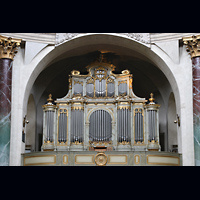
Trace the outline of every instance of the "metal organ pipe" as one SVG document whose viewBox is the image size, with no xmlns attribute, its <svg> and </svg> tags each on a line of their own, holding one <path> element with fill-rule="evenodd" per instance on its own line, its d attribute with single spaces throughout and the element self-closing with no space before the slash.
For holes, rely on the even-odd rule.
<svg viewBox="0 0 200 200">
<path fill-rule="evenodd" d="M 135 116 L 134 114 L 135 118 L 135 141 L 138 142 L 138 141 L 143 142 L 144 138 L 143 137 L 143 109 L 138 109 L 140 108 L 136 109 L 135 110 Z"/>
<path fill-rule="evenodd" d="M 72 115 L 71 120 L 71 142 L 82 142 L 83 140 L 83 123 L 84 117 L 83 119 L 84 115 L 83 110 L 78 108 L 79 109 L 73 108 L 71 112 L 71 117 Z"/>
<path fill-rule="evenodd" d="M 47 111 L 46 114 L 46 121 L 47 135 L 47 141 L 49 141 L 49 114 L 48 116 L 49 111 Z"/>
<path fill-rule="evenodd" d="M 52 110 L 48 110 L 45 112 L 46 128 L 46 139 L 47 141 L 51 141 L 52 143 L 53 139 L 53 135 L 54 121 L 54 111 Z"/>
<path fill-rule="evenodd" d="M 118 124 L 117 129 L 118 127 L 118 142 L 124 142 L 122 141 L 128 142 L 130 141 L 130 137 L 131 133 L 130 134 L 131 127 L 130 127 L 131 125 L 130 116 L 131 118 L 130 114 L 130 110 L 125 107 L 126 108 L 121 107 L 123 108 L 119 108 L 117 113 L 118 115 L 117 117 L 118 121 L 117 119 Z"/>
<path fill-rule="evenodd" d="M 111 118 L 108 112 L 107 112 L 103 110 L 98 110 L 91 114 L 90 119 L 90 126 L 89 131 L 90 139 L 93 141 L 106 141 L 110 140 L 112 132 L 111 133 L 112 127 Z"/>
<path fill-rule="evenodd" d="M 157 124 L 156 119 L 156 110 L 150 110 L 148 111 L 149 125 L 149 140 L 155 140 L 156 138 L 156 122 Z"/>
</svg>

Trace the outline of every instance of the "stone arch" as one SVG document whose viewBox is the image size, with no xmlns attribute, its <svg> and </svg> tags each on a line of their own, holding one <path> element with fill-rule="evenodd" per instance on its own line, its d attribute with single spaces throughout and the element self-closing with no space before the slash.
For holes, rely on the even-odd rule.
<svg viewBox="0 0 200 200">
<path fill-rule="evenodd" d="M 26 75 L 22 91 L 22 98 L 21 103 L 22 111 L 22 115 L 24 115 L 27 109 L 26 107 L 31 90 L 36 79 L 42 71 L 46 68 L 52 63 L 62 59 L 70 56 L 75 55 L 75 49 L 77 54 L 80 54 L 80 50 L 84 47 L 99 48 L 105 47 L 107 45 L 111 45 L 115 48 L 126 48 L 130 53 L 135 52 L 139 54 L 145 59 L 152 63 L 165 75 L 169 82 L 172 88 L 175 98 L 177 112 L 183 120 L 186 120 L 184 111 L 181 106 L 181 102 L 180 91 L 179 85 L 181 84 L 177 77 L 177 73 L 174 68 L 174 64 L 167 54 L 158 48 L 152 46 L 151 48 L 143 44 L 132 39 L 121 36 L 113 35 L 108 33 L 104 34 L 95 34 L 85 35 L 68 41 L 56 47 L 52 46 L 48 46 L 41 51 L 32 61 L 30 64 L 24 67 L 24 72 Z M 186 137 L 186 132 L 184 128 L 179 128 L 179 132 L 181 135 L 183 130 Z M 19 119 L 19 123 L 21 123 L 22 119 Z M 13 153 L 15 147 L 13 145 Z M 185 158 L 187 153 L 185 150 Z"/>
<path fill-rule="evenodd" d="M 42 50 L 40 54 L 38 54 L 32 62 L 35 62 L 36 64 L 32 69 L 27 67 L 27 71 L 29 68 L 29 77 L 27 81 L 24 97 L 24 108 L 26 111 L 26 105 L 28 93 L 31 89 L 36 79 L 40 73 L 50 66 L 52 62 L 55 62 L 78 54 L 78 55 L 82 54 L 80 49 L 86 49 L 90 48 L 93 50 L 101 49 L 106 50 L 107 46 L 111 45 L 115 49 L 123 48 L 130 52 L 130 54 L 140 54 L 140 60 L 144 58 L 155 65 L 166 77 L 170 84 L 175 95 L 176 103 L 177 110 L 180 110 L 180 101 L 179 88 L 176 79 L 172 70 L 171 65 L 173 64 L 171 58 L 165 53 L 159 49 L 153 49 L 155 48 L 150 49 L 147 45 L 137 42 L 132 39 L 117 35 L 111 34 L 91 34 L 87 35 L 84 35 L 80 37 L 75 38 L 64 43 L 54 48 L 46 49 Z M 161 92 L 161 98 L 166 105 L 167 103 L 167 99 L 165 95 Z M 180 150 L 181 153 L 181 147 Z"/>
<path fill-rule="evenodd" d="M 44 49 L 40 54 L 42 55 L 37 55 L 32 62 L 36 62 L 35 67 L 27 69 L 29 71 L 27 77 L 27 82 L 25 86 L 25 90 L 23 102 L 24 102 L 23 108 L 26 110 L 26 103 L 28 99 L 29 94 L 34 82 L 38 76 L 49 64 L 55 60 L 63 58 L 63 56 L 68 56 L 66 52 L 70 52 L 70 51 L 74 53 L 73 50 L 81 47 L 85 45 L 95 45 L 99 46 L 107 44 L 107 45 L 111 44 L 120 47 L 124 47 L 137 52 L 141 54 L 155 64 L 165 75 L 169 81 L 175 94 L 176 102 L 180 102 L 179 90 L 177 82 L 170 68 L 162 58 L 148 47 L 138 42 L 131 39 L 125 38 L 122 36 L 117 36 L 106 34 L 94 34 L 92 35 L 84 36 L 68 41 L 57 47 L 48 49 Z M 165 53 L 164 57 L 166 57 L 166 61 L 171 60 Z"/>
</svg>

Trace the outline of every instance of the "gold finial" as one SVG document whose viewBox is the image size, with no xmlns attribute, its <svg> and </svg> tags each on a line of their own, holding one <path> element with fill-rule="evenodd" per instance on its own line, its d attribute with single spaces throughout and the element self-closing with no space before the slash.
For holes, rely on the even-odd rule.
<svg viewBox="0 0 200 200">
<path fill-rule="evenodd" d="M 70 72 L 72 73 L 70 74 L 75 75 L 80 75 L 80 71 L 76 70 L 74 70 Z"/>
<path fill-rule="evenodd" d="M 47 99 L 48 103 L 52 103 L 53 102 L 52 95 L 53 94 L 49 94 L 49 98 Z"/>
<path fill-rule="evenodd" d="M 130 72 L 127 68 L 125 71 L 124 69 L 121 73 L 125 75 L 129 75 L 130 73 Z"/>
<path fill-rule="evenodd" d="M 150 95 L 151 98 L 149 98 L 150 103 L 154 103 L 154 100 L 156 99 L 153 98 L 154 94 L 152 92 Z"/>
</svg>

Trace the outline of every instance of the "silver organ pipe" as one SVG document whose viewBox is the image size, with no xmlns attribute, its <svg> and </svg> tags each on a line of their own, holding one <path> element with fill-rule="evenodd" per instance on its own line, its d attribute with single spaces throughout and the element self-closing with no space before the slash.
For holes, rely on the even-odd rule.
<svg viewBox="0 0 200 200">
<path fill-rule="evenodd" d="M 119 95 L 125 94 L 123 95 L 127 95 L 127 83 L 124 83 L 123 80 L 121 84 L 119 81 L 118 92 Z"/>
<path fill-rule="evenodd" d="M 94 95 L 94 84 L 92 83 L 88 83 L 86 87 L 86 95 L 90 97 L 93 97 Z"/>
<path fill-rule="evenodd" d="M 95 96 L 98 97 L 105 97 L 106 95 L 106 80 L 102 79 L 101 82 L 98 78 L 95 82 Z"/>
<path fill-rule="evenodd" d="M 59 119 L 58 130 L 58 141 L 59 143 L 63 142 L 66 143 L 67 139 L 67 130 L 68 126 L 67 128 L 68 125 L 67 120 L 68 122 L 67 110 L 65 109 L 60 109 Z"/>
<path fill-rule="evenodd" d="M 118 132 L 118 141 L 119 143 L 126 142 L 130 142 L 131 134 L 131 123 L 130 119 L 131 117 L 131 113 L 130 109 L 124 108 L 119 107 L 117 114 L 118 114 L 117 117 L 118 121 L 117 119 L 118 125 L 117 124 Z"/>
<path fill-rule="evenodd" d="M 107 83 L 107 96 L 110 97 L 114 96 L 115 92 L 115 87 L 114 83 Z"/>
<path fill-rule="evenodd" d="M 139 142 L 141 142 L 142 143 L 144 139 L 143 136 L 143 130 L 144 132 L 143 128 L 144 124 L 143 123 L 143 109 L 137 108 L 139 109 L 135 109 L 135 126 L 134 124 L 135 128 L 135 139 L 136 143 Z"/>
<path fill-rule="evenodd" d="M 82 143 L 83 141 L 83 132 L 84 128 L 83 124 L 84 118 L 84 112 L 82 108 L 77 108 L 76 110 L 75 106 L 71 111 L 71 142 L 74 143 Z"/>
<path fill-rule="evenodd" d="M 94 112 L 93 112 L 90 117 L 89 135 L 91 141 L 95 141 L 97 142 L 104 141 L 102 142 L 109 141 L 110 141 L 112 137 L 112 122 L 110 114 L 107 111 L 103 110 L 98 110 Z"/>
<path fill-rule="evenodd" d="M 46 111 L 46 121 L 47 135 L 47 141 L 53 141 L 53 131 L 54 117 L 54 111 L 50 110 L 48 111 Z"/>
<path fill-rule="evenodd" d="M 158 146 L 159 140 L 159 128 L 158 113 L 160 105 L 155 103 L 153 96 L 153 93 L 151 93 L 150 96 L 152 98 L 149 98 L 149 103 L 145 106 L 147 110 L 148 126 L 148 134 L 149 132 L 148 138 L 149 136 L 148 141 L 151 143 L 155 144 L 155 141 Z"/>
<path fill-rule="evenodd" d="M 52 103 L 53 101 L 52 96 L 53 95 L 49 94 L 49 98 L 47 100 L 48 102 L 44 105 L 42 106 L 44 111 L 44 120 L 45 122 L 44 127 L 43 131 L 44 129 L 44 141 L 47 142 L 53 142 L 54 138 L 54 118 L 56 109 L 56 105 Z"/>
<path fill-rule="evenodd" d="M 75 82 L 74 87 L 74 95 L 81 94 L 82 97 L 83 93 L 83 82 L 79 82 L 73 81 Z"/>
<path fill-rule="evenodd" d="M 152 140 L 156 140 L 156 129 L 157 123 L 156 119 L 157 111 L 155 110 L 148 110 L 148 115 L 149 123 L 148 121 L 149 125 L 149 138 L 150 142 Z"/>
</svg>

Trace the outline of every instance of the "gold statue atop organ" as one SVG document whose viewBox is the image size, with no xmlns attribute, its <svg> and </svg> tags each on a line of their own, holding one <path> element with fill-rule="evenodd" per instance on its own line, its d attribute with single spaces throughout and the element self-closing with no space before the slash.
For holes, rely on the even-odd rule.
<svg viewBox="0 0 200 200">
<path fill-rule="evenodd" d="M 133 77 L 129 70 L 124 70 L 119 74 L 114 74 L 115 66 L 107 62 L 102 54 L 99 59 L 86 67 L 88 71 L 88 75 L 82 75 L 78 70 L 73 70 L 69 76 L 69 90 L 66 96 L 53 102 L 52 95 L 49 95 L 48 102 L 43 107 L 44 112 L 43 129 L 43 140 L 42 151 L 99 151 L 103 152 L 110 151 L 160 151 L 159 138 L 159 109 L 160 105 L 156 104 L 151 93 L 149 102 L 144 98 L 137 97 L 132 90 L 132 83 Z M 100 154 L 98 159 L 103 159 Z"/>
</svg>

